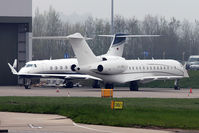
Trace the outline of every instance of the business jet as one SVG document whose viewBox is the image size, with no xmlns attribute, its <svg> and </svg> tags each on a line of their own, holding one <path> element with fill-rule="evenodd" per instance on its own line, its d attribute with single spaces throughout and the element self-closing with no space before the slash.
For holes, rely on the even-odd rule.
<svg viewBox="0 0 199 133">
<path fill-rule="evenodd" d="M 99 82 L 101 79 L 88 75 L 84 74 L 76 73 L 76 67 L 78 66 L 77 59 L 75 58 L 70 58 L 70 59 L 42 60 L 31 61 L 26 63 L 25 66 L 20 69 L 18 73 L 16 70 L 17 66 L 17 60 L 14 61 L 13 66 L 9 63 L 8 64 L 13 74 L 24 80 L 23 81 L 24 86 L 27 90 L 31 88 L 31 79 L 36 78 L 57 78 L 64 79 L 64 86 L 67 88 L 72 88 L 73 84 L 72 80 L 77 79 L 93 79 L 94 81 L 92 87 L 95 88 L 99 88 L 100 86 Z M 103 36 L 108 37 L 112 37 L 113 39 L 107 54 L 99 56 L 97 57 L 103 59 L 101 60 L 105 60 L 108 58 L 114 58 L 114 56 L 122 56 L 123 52 L 123 48 L 125 43 L 126 38 L 123 38 L 123 42 L 122 43 L 118 43 L 114 40 L 118 39 L 119 34 L 115 34 L 117 35 L 100 35 Z M 31 39 L 65 39 L 65 37 L 34 37 Z M 116 45 L 120 47 L 116 49 L 115 47 Z M 85 38 L 86 40 L 90 40 L 90 38 Z M 156 35 L 152 35 L 152 37 L 155 36 Z M 147 38 L 149 36 L 147 35 L 146 35 Z M 145 37 L 146 36 L 141 36 L 141 37 Z"/>
<path fill-rule="evenodd" d="M 71 59 L 67 59 L 47 60 L 40 60 L 27 62 L 25 66 L 21 68 L 19 72 L 17 72 L 14 68 L 15 65 L 16 67 L 16 59 L 13 67 L 9 63 L 8 64 L 11 70 L 14 75 L 18 75 L 19 77 L 24 79 L 24 88 L 29 89 L 31 85 L 31 79 L 34 78 L 59 78 L 64 79 L 64 83 L 66 88 L 72 88 L 74 83 L 70 80 L 77 79 L 94 79 L 93 88 L 99 88 L 99 82 L 101 79 L 89 75 L 77 73 L 78 63 L 76 58 L 69 58 Z M 139 37 L 159 37 L 159 35 L 130 35 L 120 34 L 117 34 L 113 35 L 98 35 L 104 37 L 109 37 L 113 38 L 109 49 L 107 53 L 103 55 L 96 57 L 100 60 L 114 59 L 118 57 L 118 56 L 121 57 L 123 53 L 123 50 L 126 40 L 127 37 L 131 37 L 135 38 Z M 57 40 L 62 39 L 66 39 L 68 38 L 64 36 L 54 37 L 50 36 L 52 37 L 33 37 L 33 39 L 53 39 Z M 83 38 L 86 40 L 90 40 L 90 38 Z"/>
<path fill-rule="evenodd" d="M 175 89 L 179 89 L 178 81 L 179 79 L 189 77 L 189 76 L 186 70 L 182 64 L 175 60 L 163 59 L 165 60 L 154 60 L 156 59 L 148 60 L 127 60 L 123 58 L 118 56 L 114 56 L 114 58 L 110 58 L 105 60 L 102 60 L 96 57 L 88 45 L 86 41 L 80 33 L 76 33 L 68 36 L 67 37 L 77 58 L 78 64 L 78 68 L 77 66 L 76 72 L 80 73 L 84 73 L 101 79 L 105 82 L 105 88 L 113 88 L 113 83 L 130 83 L 130 90 L 133 91 L 138 91 L 138 83 L 145 83 L 157 80 L 175 80 L 175 86 L 174 84 Z M 121 35 L 115 40 L 118 44 L 123 42 L 123 35 Z M 117 45 L 116 48 L 117 50 Z"/>
<path fill-rule="evenodd" d="M 26 89 L 30 89 L 31 85 L 31 79 L 36 78 L 57 78 L 64 79 L 64 81 L 65 87 L 70 88 L 74 87 L 73 86 L 73 82 L 70 80 L 77 79 L 88 79 L 101 80 L 101 79 L 88 75 L 75 72 L 74 69 L 77 64 L 77 59 L 73 58 L 69 59 L 65 59 L 49 60 L 43 60 L 33 61 L 27 62 L 25 66 L 20 69 L 19 72 L 16 71 L 13 66 L 9 63 L 8 64 L 13 74 L 19 76 L 19 78 L 25 79 L 24 80 L 24 86 Z"/>
</svg>

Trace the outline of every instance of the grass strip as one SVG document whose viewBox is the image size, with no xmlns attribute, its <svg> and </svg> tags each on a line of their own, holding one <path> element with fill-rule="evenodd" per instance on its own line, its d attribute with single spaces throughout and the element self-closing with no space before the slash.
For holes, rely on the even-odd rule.
<svg viewBox="0 0 199 133">
<path fill-rule="evenodd" d="M 81 97 L 0 97 L 0 111 L 16 112 L 35 113 L 53 114 L 57 114 L 69 117 L 74 121 L 78 123 L 92 124 L 105 125 L 117 126 L 130 127 L 150 127 L 169 128 L 192 129 L 199 129 L 199 99 L 171 99 L 149 98 L 119 98 L 114 100 L 124 101 L 124 110 L 111 110 L 110 105 L 112 99 L 106 98 L 94 98 L 90 97 L 85 98 Z"/>
</svg>

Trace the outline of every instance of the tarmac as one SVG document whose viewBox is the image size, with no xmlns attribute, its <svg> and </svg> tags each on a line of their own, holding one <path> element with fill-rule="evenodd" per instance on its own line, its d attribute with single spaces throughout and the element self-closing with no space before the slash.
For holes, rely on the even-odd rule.
<svg viewBox="0 0 199 133">
<path fill-rule="evenodd" d="M 195 133 L 199 133 L 199 131 L 193 131 L 173 129 L 153 129 L 133 128 L 115 127 L 109 126 L 91 125 L 75 123 L 70 119 L 63 116 L 56 115 L 38 114 L 20 113 L 0 112 L 0 131 L 7 128 L 9 133 L 133 133 L 175 133 L 173 132 L 186 133 L 192 132 Z M 24 89 L 24 87 L 18 86 L 0 86 L 0 96 L 38 96 L 69 97 L 101 97 L 101 89 L 79 88 L 73 88 L 69 89 L 61 88 L 46 88 L 34 87 L 31 89 Z M 127 88 L 114 88 L 114 97 L 137 97 L 144 98 L 142 97 L 155 98 L 199 98 L 199 89 L 192 89 L 192 93 L 190 93 L 190 89 L 188 87 L 187 89 L 175 90 L 171 88 L 140 88 L 140 91 L 136 92 L 132 92 Z"/>
<path fill-rule="evenodd" d="M 22 86 L 1 86 L 0 89 L 0 96 L 50 96 L 57 97 L 61 96 L 66 97 L 64 96 L 79 97 L 101 97 L 101 90 L 100 88 L 96 89 L 88 88 L 85 87 L 81 88 L 72 88 L 68 89 L 64 88 L 56 88 L 50 87 L 52 88 L 46 87 L 47 88 L 36 87 L 32 87 L 32 89 L 24 89 L 24 87 Z M 114 92 L 113 93 L 114 97 L 121 98 L 121 97 L 136 98 L 199 98 L 199 89 L 192 89 L 192 93 L 190 93 L 190 88 L 184 88 L 180 90 L 175 90 L 172 88 L 140 88 L 139 91 L 129 91 L 129 88 L 121 87 L 117 88 L 114 88 Z"/>
<path fill-rule="evenodd" d="M 0 129 L 8 129 L 8 133 L 133 133 L 171 133 L 171 131 L 165 131 L 149 129 L 128 128 L 117 127 L 105 126 L 91 125 L 79 124 L 75 123 L 71 120 L 65 117 L 57 115 L 38 114 L 18 113 L 0 112 Z"/>
</svg>

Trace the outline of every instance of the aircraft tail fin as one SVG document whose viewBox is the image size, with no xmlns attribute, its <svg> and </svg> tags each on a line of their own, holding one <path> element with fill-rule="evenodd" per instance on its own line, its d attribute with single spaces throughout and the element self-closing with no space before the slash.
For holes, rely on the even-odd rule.
<svg viewBox="0 0 199 133">
<path fill-rule="evenodd" d="M 113 39 L 109 49 L 107 53 L 107 55 L 116 56 L 120 56 L 120 58 L 123 54 L 123 51 L 126 40 L 126 38 L 136 38 L 151 37 L 158 37 L 162 35 L 137 35 L 121 34 L 116 34 L 114 35 L 100 35 L 98 36 L 105 37 L 112 37 Z"/>
<path fill-rule="evenodd" d="M 96 56 L 94 54 L 90 48 L 89 47 L 86 41 L 87 40 L 91 40 L 92 38 L 83 37 L 80 33 L 76 33 L 68 36 L 46 36 L 36 37 L 32 37 L 32 39 L 36 39 L 57 40 L 69 40 L 70 44 L 71 43 L 73 50 L 74 51 L 76 56 L 77 56 L 78 62 L 80 66 L 83 65 L 89 64 L 91 63 L 95 63 L 97 60 Z"/>
<path fill-rule="evenodd" d="M 120 58 L 123 54 L 124 45 L 126 41 L 126 35 L 128 34 L 116 34 L 114 35 L 100 35 L 98 36 L 105 37 L 109 37 L 113 38 L 113 39 L 110 46 L 108 51 L 107 54 L 107 55 L 116 56 L 120 56 Z"/>
<path fill-rule="evenodd" d="M 14 68 L 9 62 L 8 64 L 9 68 L 10 68 L 12 73 L 15 75 L 17 75 L 18 74 L 16 70 Z"/>
<path fill-rule="evenodd" d="M 80 66 L 94 63 L 98 61 L 97 57 L 94 54 L 88 45 L 84 37 L 79 33 L 76 33 L 74 34 L 67 36 L 68 40 L 69 38 L 69 42 L 70 42 L 74 52 L 77 58 L 78 62 Z"/>
</svg>

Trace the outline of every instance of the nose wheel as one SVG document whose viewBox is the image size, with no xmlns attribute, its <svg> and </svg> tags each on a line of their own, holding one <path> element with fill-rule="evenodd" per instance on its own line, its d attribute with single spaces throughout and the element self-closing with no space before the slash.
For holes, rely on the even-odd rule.
<svg viewBox="0 0 199 133">
<path fill-rule="evenodd" d="M 24 85 L 25 89 L 31 89 L 31 79 L 25 78 L 24 81 Z"/>
<path fill-rule="evenodd" d="M 179 79 L 176 79 L 174 83 L 174 89 L 176 90 L 180 90 L 179 83 Z"/>
</svg>

